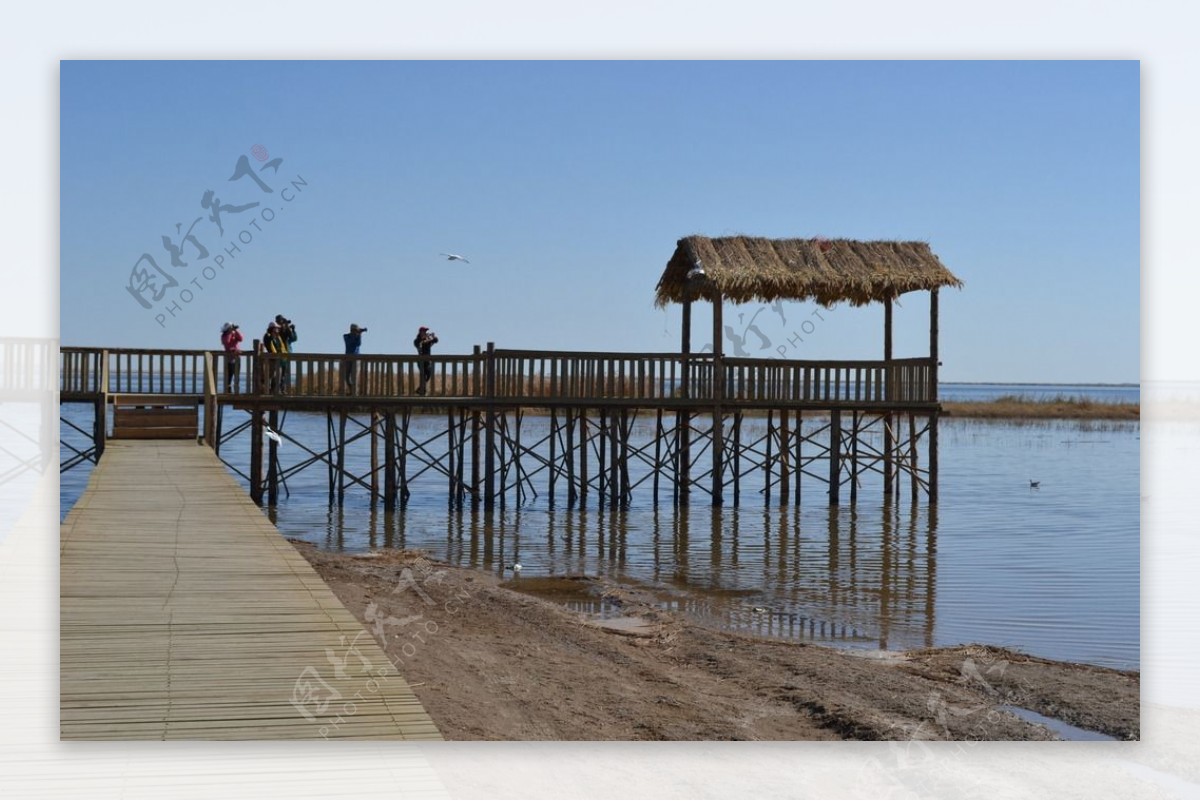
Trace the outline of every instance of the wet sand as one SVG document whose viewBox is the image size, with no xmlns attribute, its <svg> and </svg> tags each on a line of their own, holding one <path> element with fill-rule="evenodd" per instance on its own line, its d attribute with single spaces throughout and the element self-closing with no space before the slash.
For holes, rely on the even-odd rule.
<svg viewBox="0 0 1200 801">
<path fill-rule="evenodd" d="M 444 565 L 414 551 L 383 551 L 362 555 L 335 554 L 293 541 L 338 597 L 375 638 L 408 682 L 447 740 L 816 740 L 873 739 L 1032 740 L 1057 738 L 1053 730 L 1023 719 L 1006 708 L 1016 706 L 1083 729 L 1127 740 L 1140 738 L 1139 673 L 1050 661 L 984 645 L 904 652 L 847 651 L 726 631 L 680 613 L 661 609 L 648 589 L 591 577 L 521 578 L 506 582 L 487 572 Z M 622 610 L 618 619 L 603 620 L 568 609 L 560 600 L 584 596 Z"/>
</svg>

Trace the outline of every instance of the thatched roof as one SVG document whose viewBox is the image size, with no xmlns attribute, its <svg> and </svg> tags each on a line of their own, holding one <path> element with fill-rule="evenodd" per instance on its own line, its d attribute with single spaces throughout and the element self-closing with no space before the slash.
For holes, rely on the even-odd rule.
<svg viewBox="0 0 1200 801">
<path fill-rule="evenodd" d="M 655 305 L 661 307 L 673 302 L 682 302 L 690 289 L 693 299 L 704 298 L 712 300 L 718 290 L 725 300 L 735 303 L 754 301 L 771 302 L 779 299 L 812 300 L 827 306 L 843 301 L 858 306 L 893 298 L 906 292 L 946 286 L 962 287 L 962 282 L 948 270 L 925 242 L 873 241 L 869 242 L 840 239 L 772 239 L 744 236 L 712 238 L 691 235 L 680 240 L 657 286 Z M 688 282 L 687 275 L 699 262 L 706 277 Z"/>
</svg>

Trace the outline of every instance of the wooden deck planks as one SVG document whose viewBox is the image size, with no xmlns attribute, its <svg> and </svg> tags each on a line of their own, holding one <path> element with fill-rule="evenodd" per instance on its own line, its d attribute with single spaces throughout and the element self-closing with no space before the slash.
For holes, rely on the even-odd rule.
<svg viewBox="0 0 1200 801">
<path fill-rule="evenodd" d="M 154 440 L 111 442 L 87 489 L 61 526 L 60 554 L 60 734 L 63 739 L 289 739 L 298 738 L 441 739 L 433 723 L 376 643 L 226 472 L 210 450 L 192 443 Z"/>
</svg>

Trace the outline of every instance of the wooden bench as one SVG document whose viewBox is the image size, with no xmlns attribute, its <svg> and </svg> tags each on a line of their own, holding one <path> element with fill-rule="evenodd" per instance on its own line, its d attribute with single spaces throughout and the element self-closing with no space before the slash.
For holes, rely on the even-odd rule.
<svg viewBox="0 0 1200 801">
<path fill-rule="evenodd" d="M 110 397 L 113 408 L 113 439 L 194 439 L 198 437 L 199 409 L 202 397 L 198 395 L 143 395 L 123 394 Z"/>
</svg>

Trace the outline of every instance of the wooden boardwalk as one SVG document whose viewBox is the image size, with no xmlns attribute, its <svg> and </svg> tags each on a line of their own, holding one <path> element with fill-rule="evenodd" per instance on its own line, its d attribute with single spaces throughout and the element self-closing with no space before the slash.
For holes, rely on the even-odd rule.
<svg viewBox="0 0 1200 801">
<path fill-rule="evenodd" d="M 60 734 L 62 739 L 281 739 L 314 738 L 441 739 L 434 724 L 373 639 L 230 476 L 211 449 L 182 441 L 115 441 L 109 444 L 84 493 L 61 526 Z"/>
</svg>

